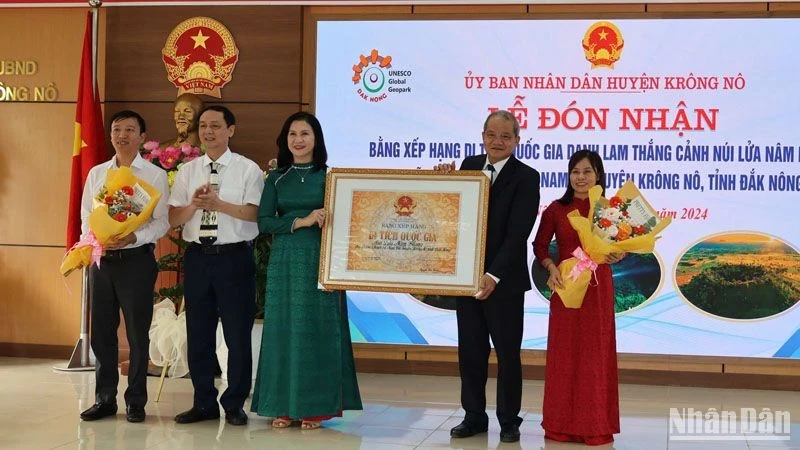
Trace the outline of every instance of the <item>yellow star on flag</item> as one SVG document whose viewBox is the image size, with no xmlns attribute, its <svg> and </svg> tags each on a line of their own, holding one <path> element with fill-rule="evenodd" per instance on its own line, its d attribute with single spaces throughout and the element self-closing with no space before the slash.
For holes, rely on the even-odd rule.
<svg viewBox="0 0 800 450">
<path fill-rule="evenodd" d="M 81 131 L 81 124 L 76 121 L 74 129 L 73 152 L 73 156 L 76 156 L 80 154 L 82 149 L 88 147 L 82 136 Z"/>
</svg>

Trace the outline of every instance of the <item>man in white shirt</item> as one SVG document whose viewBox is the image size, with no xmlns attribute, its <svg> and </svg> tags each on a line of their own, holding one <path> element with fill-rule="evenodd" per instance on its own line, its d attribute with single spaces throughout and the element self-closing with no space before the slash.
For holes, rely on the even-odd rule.
<svg viewBox="0 0 800 450">
<path fill-rule="evenodd" d="M 192 408 L 176 416 L 175 422 L 188 423 L 216 419 L 220 416 L 214 379 L 217 322 L 221 319 L 226 344 L 229 350 L 227 375 L 228 387 L 219 400 L 229 424 L 244 425 L 248 420 L 242 406 L 250 391 L 252 380 L 251 332 L 256 309 L 255 296 L 255 267 L 251 242 L 259 235 L 256 219 L 264 182 L 263 172 L 256 163 L 230 150 L 228 144 L 235 131 L 235 116 L 226 108 L 217 104 L 204 108 L 199 117 L 199 134 L 206 151 L 205 155 L 182 166 L 176 176 L 169 202 L 169 219 L 172 226 L 183 225 L 182 237 L 188 244 L 184 259 L 184 281 L 186 308 L 189 368 L 195 391 Z"/>
<path fill-rule="evenodd" d="M 162 194 L 150 219 L 131 234 L 115 237 L 104 245 L 105 251 L 99 266 L 91 265 L 89 279 L 91 298 L 91 345 L 96 358 L 96 404 L 80 414 L 83 420 L 95 420 L 117 414 L 118 358 L 118 342 L 119 312 L 121 308 L 125 321 L 128 341 L 130 345 L 130 365 L 127 388 L 125 392 L 126 414 L 128 422 L 142 422 L 145 418 L 145 405 L 147 401 L 146 379 L 149 356 L 149 332 L 153 310 L 153 293 L 158 271 L 154 253 L 155 242 L 168 231 L 167 203 L 169 188 L 166 172 L 140 156 L 139 149 L 145 138 L 146 124 L 142 117 L 134 111 L 125 110 L 117 113 L 111 118 L 111 142 L 115 150 L 115 157 L 90 169 L 83 191 L 81 211 L 83 237 L 89 233 L 88 218 L 93 208 L 93 200 L 104 187 L 107 171 L 112 168 L 130 167 L 136 177 L 150 184 Z"/>
</svg>

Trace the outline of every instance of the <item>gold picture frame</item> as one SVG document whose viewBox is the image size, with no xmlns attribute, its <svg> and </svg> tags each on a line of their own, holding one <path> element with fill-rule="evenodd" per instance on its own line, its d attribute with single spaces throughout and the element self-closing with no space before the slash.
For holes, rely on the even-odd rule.
<svg viewBox="0 0 800 450">
<path fill-rule="evenodd" d="M 334 169 L 329 170 L 326 183 L 325 205 L 328 215 L 322 232 L 319 280 L 321 287 L 328 290 L 350 290 L 462 296 L 473 296 L 478 290 L 483 271 L 490 181 L 483 171 L 457 171 L 446 173 L 432 170 Z"/>
</svg>

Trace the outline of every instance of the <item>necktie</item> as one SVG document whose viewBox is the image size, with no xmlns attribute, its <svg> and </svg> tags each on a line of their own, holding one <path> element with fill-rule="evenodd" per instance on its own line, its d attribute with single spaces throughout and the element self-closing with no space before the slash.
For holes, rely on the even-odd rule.
<svg viewBox="0 0 800 450">
<path fill-rule="evenodd" d="M 200 242 L 204 245 L 211 245 L 216 241 L 218 228 L 217 217 L 217 212 L 213 211 L 203 210 L 201 218 L 200 233 Z M 209 178 L 209 183 L 215 192 L 219 192 L 219 176 L 218 172 L 219 164 L 215 162 L 211 162 L 211 170 Z"/>
<path fill-rule="evenodd" d="M 490 173 L 490 183 L 493 184 L 495 176 L 495 168 L 492 164 L 488 164 L 486 168 Z"/>
</svg>

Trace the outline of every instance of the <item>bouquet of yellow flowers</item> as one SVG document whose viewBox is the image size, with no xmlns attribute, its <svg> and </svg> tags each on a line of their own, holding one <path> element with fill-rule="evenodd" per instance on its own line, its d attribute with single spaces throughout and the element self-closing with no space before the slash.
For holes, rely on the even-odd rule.
<svg viewBox="0 0 800 450">
<path fill-rule="evenodd" d="M 581 245 L 572 252 L 573 257 L 562 261 L 558 268 L 563 280 L 563 288 L 555 288 L 565 306 L 571 308 L 580 308 L 597 264 L 603 264 L 609 255 L 616 253 L 652 253 L 658 235 L 671 221 L 671 217 L 659 219 L 656 212 L 632 182 L 628 181 L 620 189 L 617 194 L 609 199 L 602 197 L 602 188 L 596 185 L 589 190 L 590 217 L 584 217 L 576 210 L 570 212 L 567 216 L 572 227 L 578 233 Z"/>
<path fill-rule="evenodd" d="M 104 250 L 102 246 L 113 237 L 123 237 L 136 230 L 150 218 L 162 194 L 149 184 L 134 176 L 132 171 L 128 166 L 117 169 L 109 169 L 103 189 L 93 200 L 93 209 L 88 218 L 90 232 L 68 251 L 61 264 L 61 273 L 66 276 L 76 269 L 88 266 L 92 263 L 99 264 Z"/>
</svg>

